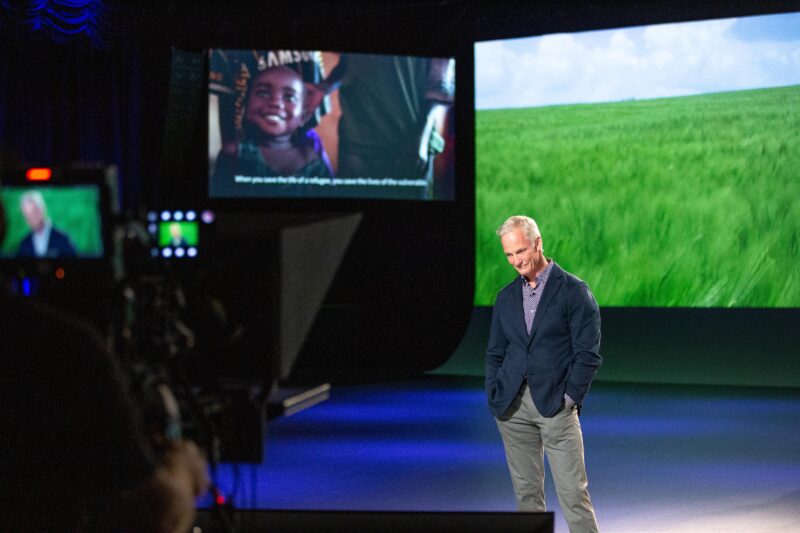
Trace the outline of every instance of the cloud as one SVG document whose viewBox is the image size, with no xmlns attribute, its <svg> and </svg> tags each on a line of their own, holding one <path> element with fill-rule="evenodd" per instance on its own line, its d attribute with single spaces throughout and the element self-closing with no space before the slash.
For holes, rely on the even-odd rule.
<svg viewBox="0 0 800 533">
<path fill-rule="evenodd" d="M 734 32 L 738 19 L 717 20 L 566 34 L 555 34 L 532 38 L 480 43 L 476 44 L 476 107 L 480 109 L 641 99 L 800 84 L 800 27 L 793 38 L 772 41 L 765 39 L 746 41 Z M 768 19 L 781 14 L 750 19 Z"/>
</svg>

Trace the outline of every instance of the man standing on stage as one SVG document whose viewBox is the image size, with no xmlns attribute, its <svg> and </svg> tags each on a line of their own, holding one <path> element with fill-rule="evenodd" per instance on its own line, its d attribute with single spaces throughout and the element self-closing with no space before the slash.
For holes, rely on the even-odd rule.
<svg viewBox="0 0 800 533">
<path fill-rule="evenodd" d="M 520 275 L 498 293 L 493 313 L 486 359 L 486 388 L 490 409 L 496 418 L 503 442 L 519 511 L 542 512 L 546 510 L 544 491 L 544 456 L 546 452 L 562 510 L 572 532 L 597 532 L 597 525 L 588 489 L 581 429 L 578 415 L 585 396 L 602 361 L 599 351 L 600 339 L 600 316 L 598 306 L 586 283 L 565 271 L 543 253 L 542 239 L 536 222 L 527 216 L 512 216 L 497 230 L 506 258 Z"/>
</svg>

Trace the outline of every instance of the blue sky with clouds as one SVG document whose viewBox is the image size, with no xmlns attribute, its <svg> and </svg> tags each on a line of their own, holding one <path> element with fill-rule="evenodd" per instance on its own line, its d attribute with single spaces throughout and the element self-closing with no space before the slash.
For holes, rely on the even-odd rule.
<svg viewBox="0 0 800 533">
<path fill-rule="evenodd" d="M 560 104 L 604 102 L 688 95 L 800 84 L 800 13 L 773 15 L 666 24 L 482 42 L 475 44 L 476 109 L 527 107 Z"/>
</svg>

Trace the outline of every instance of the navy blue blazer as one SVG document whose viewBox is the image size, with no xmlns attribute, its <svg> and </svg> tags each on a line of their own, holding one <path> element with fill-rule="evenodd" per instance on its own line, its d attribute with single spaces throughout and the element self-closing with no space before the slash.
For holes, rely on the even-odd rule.
<svg viewBox="0 0 800 533">
<path fill-rule="evenodd" d="M 70 239 L 65 233 L 61 232 L 54 228 L 51 228 L 47 249 L 45 257 L 76 257 L 76 251 Z M 35 257 L 33 242 L 32 233 L 29 233 L 20 243 L 18 254 L 19 257 Z"/>
<path fill-rule="evenodd" d="M 527 332 L 522 301 L 522 278 L 518 277 L 499 292 L 495 302 L 485 363 L 486 369 L 485 384 L 490 410 L 497 417 L 503 416 L 516 396 L 526 375 L 533 401 L 538 411 L 545 417 L 552 417 L 563 408 L 565 392 L 580 406 L 602 361 L 599 351 L 600 341 L 600 317 L 599 308 L 586 283 L 562 269 L 554 262 L 538 306 L 530 336 Z"/>
</svg>

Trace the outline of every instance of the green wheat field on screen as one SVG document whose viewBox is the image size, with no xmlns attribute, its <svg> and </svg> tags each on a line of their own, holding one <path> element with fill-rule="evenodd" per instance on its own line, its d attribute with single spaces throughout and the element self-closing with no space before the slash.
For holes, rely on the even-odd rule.
<svg viewBox="0 0 800 533">
<path fill-rule="evenodd" d="M 542 232 L 545 255 L 588 282 L 600 306 L 663 307 L 800 307 L 800 85 L 785 87 L 622 102 L 476 111 L 476 305 L 493 305 L 496 293 L 516 275 L 504 257 L 495 230 L 511 214 L 526 214 L 536 219 Z"/>
</svg>

